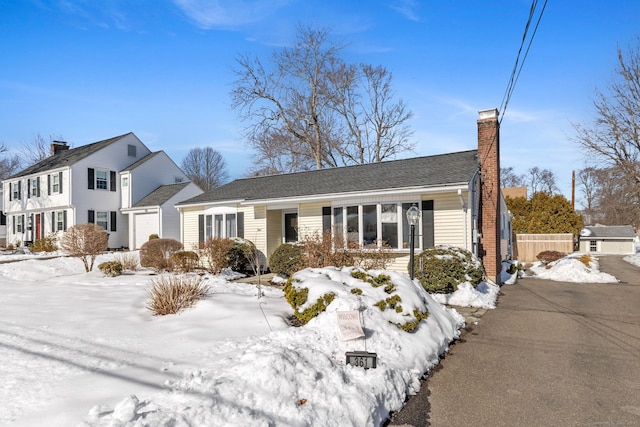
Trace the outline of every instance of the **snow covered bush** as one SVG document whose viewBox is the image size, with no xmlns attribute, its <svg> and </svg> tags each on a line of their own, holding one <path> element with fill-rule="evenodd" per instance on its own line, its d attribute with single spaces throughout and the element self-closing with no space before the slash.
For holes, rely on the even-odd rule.
<svg viewBox="0 0 640 427">
<path fill-rule="evenodd" d="M 182 249 L 182 245 L 179 241 L 172 239 L 159 238 L 150 240 L 142 245 L 140 249 L 140 263 L 142 267 L 151 268 L 159 272 L 172 270 L 171 255 L 176 252 Z"/>
<path fill-rule="evenodd" d="M 415 264 L 414 275 L 428 292 L 435 293 L 450 293 L 454 292 L 458 289 L 458 285 L 465 282 L 470 282 L 474 288 L 480 283 L 484 275 L 484 270 L 481 261 L 469 251 L 458 247 L 443 245 L 427 249 L 415 257 L 414 264 Z"/>
<path fill-rule="evenodd" d="M 304 325 L 332 306 L 335 310 L 341 307 L 352 305 L 360 310 L 373 309 L 388 321 L 406 332 L 410 332 L 416 329 L 422 320 L 428 319 L 428 310 L 416 287 L 406 276 L 399 273 L 381 270 L 372 270 L 368 271 L 351 267 L 327 267 L 319 269 L 308 268 L 294 274 L 287 282 L 284 289 L 286 299 L 294 310 L 294 316 Z"/>
<path fill-rule="evenodd" d="M 271 255 L 269 259 L 269 267 L 272 273 L 279 274 L 288 277 L 303 267 L 303 246 L 286 243 L 278 246 Z"/>
<path fill-rule="evenodd" d="M 151 281 L 151 287 L 148 292 L 149 300 L 147 303 L 147 308 L 158 315 L 176 314 L 181 310 L 192 306 L 199 300 L 207 296 L 210 289 L 209 285 L 205 283 L 200 276 L 193 276 L 175 275 L 167 274 L 159 277 Z"/>
<path fill-rule="evenodd" d="M 99 270 L 103 272 L 103 276 L 114 277 L 118 276 L 122 274 L 123 268 L 122 264 L 118 261 L 106 261 L 98 265 Z"/>
<path fill-rule="evenodd" d="M 237 238 L 239 239 L 234 239 L 228 255 L 228 266 L 232 271 L 239 272 L 247 272 L 252 271 L 252 259 L 257 255 L 255 254 L 256 248 L 252 241 Z"/>
</svg>

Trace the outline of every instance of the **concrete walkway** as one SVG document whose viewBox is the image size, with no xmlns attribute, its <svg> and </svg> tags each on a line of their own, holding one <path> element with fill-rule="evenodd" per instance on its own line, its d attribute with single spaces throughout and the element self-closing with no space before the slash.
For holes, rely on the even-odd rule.
<svg viewBox="0 0 640 427">
<path fill-rule="evenodd" d="M 404 409 L 393 417 L 389 425 L 434 426 L 640 426 L 640 269 L 623 261 L 617 256 L 600 257 L 601 271 L 612 274 L 622 281 L 618 284 L 591 284 L 558 282 L 535 279 L 520 279 L 516 285 L 503 285 L 497 309 L 487 311 L 476 325 L 471 324 L 441 363 L 423 382 L 421 392 L 410 399 Z"/>
</svg>

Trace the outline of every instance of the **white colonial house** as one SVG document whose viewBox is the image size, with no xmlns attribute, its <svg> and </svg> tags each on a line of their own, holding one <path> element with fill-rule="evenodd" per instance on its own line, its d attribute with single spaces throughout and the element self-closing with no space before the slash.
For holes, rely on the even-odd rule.
<svg viewBox="0 0 640 427">
<path fill-rule="evenodd" d="M 84 223 L 94 223 L 104 228 L 109 234 L 109 248 L 125 248 L 130 246 L 132 241 L 129 231 L 132 220 L 124 217 L 133 212 L 127 210 L 161 186 L 189 181 L 186 176 L 164 152 L 152 153 L 132 132 L 123 135 L 71 149 L 65 142 L 56 142 L 51 145 L 51 156 L 2 181 L 4 209 L 7 219 L 6 243 L 18 246 L 53 233 L 61 233 L 71 226 Z M 191 197 L 201 190 L 185 192 L 185 198 Z M 163 235 L 166 231 L 159 226 L 156 234 Z"/>
<path fill-rule="evenodd" d="M 343 233 L 344 240 L 357 243 L 364 248 L 374 248 L 384 243 L 391 251 L 395 260 L 390 268 L 406 272 L 409 256 L 410 228 L 406 215 L 408 209 L 415 204 L 421 213 L 416 229 L 416 250 L 444 244 L 462 247 L 482 257 L 488 276 L 498 282 L 502 261 L 510 257 L 511 239 L 511 218 L 500 190 L 499 175 L 499 127 L 497 110 L 482 111 L 478 123 L 478 150 L 287 174 L 239 179 L 176 205 L 180 211 L 181 239 L 185 247 L 197 247 L 211 237 L 241 237 L 253 241 L 262 253 L 265 263 L 279 245 L 286 242 L 298 242 L 310 235 L 321 235 L 325 232 Z"/>
</svg>

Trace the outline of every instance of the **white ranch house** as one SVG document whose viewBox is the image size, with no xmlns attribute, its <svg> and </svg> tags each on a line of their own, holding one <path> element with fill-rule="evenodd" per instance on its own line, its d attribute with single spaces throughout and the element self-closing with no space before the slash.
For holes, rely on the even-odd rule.
<svg viewBox="0 0 640 427">
<path fill-rule="evenodd" d="M 207 239 L 214 237 L 241 237 L 253 241 L 266 260 L 281 243 L 299 241 L 310 235 L 320 235 L 326 231 L 344 233 L 345 240 L 357 242 L 364 248 L 379 245 L 382 240 L 392 249 L 394 259 L 392 269 L 406 272 L 409 255 L 409 227 L 406 217 L 406 210 L 414 204 L 422 211 L 416 230 L 416 250 L 439 245 L 454 245 L 470 250 L 483 258 L 488 276 L 498 282 L 502 259 L 510 258 L 511 238 L 511 218 L 499 188 L 499 131 L 497 110 L 485 110 L 478 121 L 478 149 L 447 154 L 288 174 L 240 179 L 177 204 L 180 214 L 180 236 L 185 248 L 196 248 Z"/>
</svg>

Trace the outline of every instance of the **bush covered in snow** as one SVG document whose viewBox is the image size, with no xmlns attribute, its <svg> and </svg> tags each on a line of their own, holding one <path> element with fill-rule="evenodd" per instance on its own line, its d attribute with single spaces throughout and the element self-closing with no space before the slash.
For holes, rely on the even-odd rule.
<svg viewBox="0 0 640 427">
<path fill-rule="evenodd" d="M 254 243 L 248 240 L 240 239 L 234 239 L 233 243 L 229 251 L 228 258 L 228 266 L 232 271 L 239 272 L 248 272 L 252 271 L 252 267 L 251 262 L 255 255 L 256 248 Z"/>
<path fill-rule="evenodd" d="M 459 247 L 442 245 L 427 249 L 418 255 L 415 260 L 414 275 L 428 292 L 435 293 L 451 293 L 456 291 L 460 283 L 469 282 L 475 288 L 481 281 L 484 275 L 484 270 L 481 261 L 470 252 Z"/>
<path fill-rule="evenodd" d="M 332 266 L 320 269 L 307 268 L 293 275 L 287 282 L 284 289 L 285 297 L 293 308 L 295 317 L 305 325 L 335 303 L 343 305 L 360 304 L 359 310 L 374 308 L 391 323 L 408 332 L 415 330 L 421 321 L 427 319 L 428 311 L 423 300 L 418 297 L 415 286 L 405 275 L 381 270 L 372 270 L 368 271 L 346 267 L 339 269 Z"/>
</svg>

